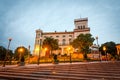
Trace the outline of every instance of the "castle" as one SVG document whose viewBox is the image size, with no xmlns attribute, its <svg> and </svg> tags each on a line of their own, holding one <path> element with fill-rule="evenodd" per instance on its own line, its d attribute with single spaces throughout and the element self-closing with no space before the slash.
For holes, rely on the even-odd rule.
<svg viewBox="0 0 120 80">
<path fill-rule="evenodd" d="M 75 19 L 74 21 L 75 29 L 74 27 L 73 31 L 66 31 L 66 30 L 63 32 L 55 32 L 57 31 L 53 32 L 43 32 L 42 30 L 38 29 L 36 31 L 35 43 L 34 46 L 33 55 L 39 55 L 39 52 L 41 56 L 45 56 L 46 54 L 45 49 L 42 49 L 41 44 L 42 46 L 42 43 L 46 37 L 51 37 L 58 40 L 58 43 L 60 48 L 56 53 L 64 54 L 68 52 L 66 50 L 72 40 L 73 41 L 76 37 L 77 39 L 77 36 L 81 34 L 85 34 L 90 33 L 90 28 L 88 26 L 88 18 L 78 18 L 80 19 Z"/>
</svg>

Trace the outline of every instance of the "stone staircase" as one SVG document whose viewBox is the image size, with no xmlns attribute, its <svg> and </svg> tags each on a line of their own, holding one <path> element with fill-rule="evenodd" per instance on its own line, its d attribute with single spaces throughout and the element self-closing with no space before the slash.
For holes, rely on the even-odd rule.
<svg viewBox="0 0 120 80">
<path fill-rule="evenodd" d="M 38 66 L 28 67 L 24 66 L 20 67 L 4 68 L 1 68 L 0 71 L 0 80 L 2 79 L 3 80 L 120 80 L 120 62 L 116 61 L 117 62 L 87 62 L 83 64 L 78 64 L 80 63 L 76 64 L 72 63 L 73 64 L 66 64 L 62 65 L 58 64 L 54 64 L 50 66 Z"/>
</svg>

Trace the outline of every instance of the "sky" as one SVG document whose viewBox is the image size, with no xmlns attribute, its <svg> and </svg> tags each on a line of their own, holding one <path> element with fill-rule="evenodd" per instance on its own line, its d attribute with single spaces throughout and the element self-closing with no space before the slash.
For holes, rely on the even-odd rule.
<svg viewBox="0 0 120 80">
<path fill-rule="evenodd" d="M 98 36 L 98 43 L 101 44 L 112 41 L 116 43 L 120 43 L 120 0 L 0 0 L 0 46 L 3 46 L 7 48 L 8 42 L 8 38 L 12 38 L 11 44 L 10 45 L 10 49 L 14 50 L 13 51 L 19 46 L 24 46 L 27 48 L 30 44 L 31 48 L 31 52 L 34 48 L 35 38 L 35 30 L 38 29 L 42 29 L 44 33 L 45 32 L 62 31 L 68 30 L 66 31 L 73 31 L 74 27 L 75 29 L 74 23 L 74 19 L 83 18 L 89 17 L 88 18 L 88 27 L 89 25 L 91 31 L 90 32 L 93 36 L 94 37 Z M 97 41 L 93 42 L 96 43 L 96 42 Z"/>
</svg>

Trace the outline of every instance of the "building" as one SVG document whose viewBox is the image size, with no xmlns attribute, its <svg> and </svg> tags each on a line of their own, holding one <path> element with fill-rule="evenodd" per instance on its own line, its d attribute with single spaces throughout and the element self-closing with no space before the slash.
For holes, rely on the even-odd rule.
<svg viewBox="0 0 120 80">
<path fill-rule="evenodd" d="M 118 44 L 116 45 L 117 51 L 118 59 L 120 59 L 120 44 Z"/>
<path fill-rule="evenodd" d="M 39 55 L 37 54 L 41 53 L 41 56 L 45 56 L 45 54 L 46 54 L 44 49 L 40 48 L 39 48 L 41 44 L 42 46 L 42 41 L 47 37 L 51 37 L 58 40 L 59 46 L 60 48 L 59 53 L 64 54 L 68 52 L 66 50 L 69 45 L 69 43 L 75 39 L 75 37 L 76 39 L 78 35 L 83 34 L 90 33 L 90 28 L 88 26 L 88 18 L 81 18 L 79 19 L 75 19 L 74 21 L 75 29 L 74 27 L 73 31 L 66 31 L 66 30 L 63 32 L 55 32 L 57 31 L 53 32 L 44 32 L 41 30 L 40 29 L 36 30 L 35 44 L 34 45 L 33 55 Z M 57 51 L 56 53 L 58 53 Z"/>
<path fill-rule="evenodd" d="M 90 47 L 91 51 L 91 54 L 88 54 L 88 57 L 92 59 L 100 59 L 100 55 L 101 57 L 99 50 L 99 46 L 95 44 L 94 44 Z"/>
</svg>

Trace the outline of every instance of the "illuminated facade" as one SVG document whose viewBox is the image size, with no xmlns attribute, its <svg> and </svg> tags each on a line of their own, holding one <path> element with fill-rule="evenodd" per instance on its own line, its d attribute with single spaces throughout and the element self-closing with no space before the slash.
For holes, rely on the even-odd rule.
<svg viewBox="0 0 120 80">
<path fill-rule="evenodd" d="M 120 44 L 118 44 L 116 45 L 117 51 L 117 53 L 120 58 Z"/>
<path fill-rule="evenodd" d="M 59 32 L 54 31 L 56 32 L 44 32 L 41 30 L 40 29 L 36 30 L 35 44 L 34 45 L 33 55 L 38 55 L 40 52 L 41 54 L 39 55 L 43 56 L 45 56 L 45 50 L 40 47 L 42 44 L 42 43 L 46 37 L 51 37 L 58 40 L 58 45 L 59 43 L 60 50 L 57 50 L 59 51 L 55 53 L 57 53 L 64 54 L 68 52 L 66 50 L 72 40 L 73 41 L 76 37 L 77 39 L 77 36 L 81 34 L 85 34 L 90 33 L 90 28 L 88 26 L 88 18 L 81 18 L 79 19 L 75 19 L 74 22 L 75 27 L 73 31 L 69 31 Z"/>
</svg>

